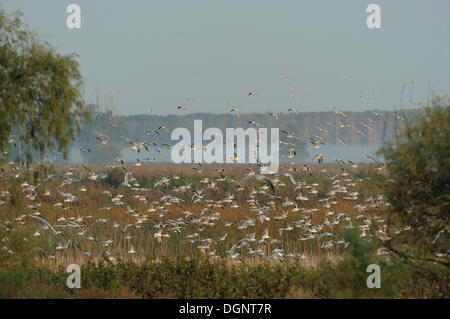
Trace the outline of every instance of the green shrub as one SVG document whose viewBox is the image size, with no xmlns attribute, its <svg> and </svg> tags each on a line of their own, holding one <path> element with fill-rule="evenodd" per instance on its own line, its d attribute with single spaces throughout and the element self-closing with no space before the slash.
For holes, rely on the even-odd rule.
<svg viewBox="0 0 450 319">
<path fill-rule="evenodd" d="M 449 252 L 450 170 L 450 102 L 448 97 L 433 97 L 432 106 L 423 108 L 414 119 L 406 121 L 405 126 L 398 130 L 394 143 L 386 145 L 381 151 L 387 162 L 390 182 L 385 184 L 385 193 L 392 206 L 387 219 L 390 232 L 390 239 L 385 244 L 389 249 L 414 267 L 421 275 L 426 277 L 431 286 L 439 286 L 442 294 L 448 294 Z"/>
</svg>

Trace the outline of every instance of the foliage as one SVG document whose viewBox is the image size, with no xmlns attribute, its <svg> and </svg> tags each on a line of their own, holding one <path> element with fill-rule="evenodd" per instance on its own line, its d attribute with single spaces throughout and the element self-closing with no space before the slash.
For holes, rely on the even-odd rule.
<svg viewBox="0 0 450 319">
<path fill-rule="evenodd" d="M 107 177 L 101 181 L 103 182 L 101 183 L 109 185 L 115 188 L 119 187 L 123 182 L 125 173 L 124 173 L 123 169 L 117 168 L 117 167 L 107 172 Z"/>
<path fill-rule="evenodd" d="M 40 40 L 36 33 L 23 24 L 20 18 L 20 13 L 16 13 L 9 16 L 0 7 L 0 150 L 6 150 L 9 144 L 23 147 L 23 153 L 27 163 L 32 163 L 33 155 L 37 152 L 42 160 L 46 152 L 57 145 L 59 151 L 67 158 L 69 141 L 75 137 L 75 133 L 80 130 L 81 122 L 89 116 L 85 109 L 81 100 L 82 90 L 82 81 L 75 55 L 62 55 L 58 53 L 47 42 Z"/>
<path fill-rule="evenodd" d="M 449 235 L 450 181 L 450 141 L 449 136 L 450 126 L 450 104 L 448 98 L 433 97 L 432 107 L 424 107 L 414 120 L 406 121 L 405 127 L 398 132 L 395 142 L 386 146 L 382 152 L 387 162 L 391 183 L 386 184 L 385 193 L 392 205 L 391 211 L 388 222 L 392 227 L 391 239 L 387 243 L 388 247 L 411 262 L 437 262 L 448 266 Z"/>
<path fill-rule="evenodd" d="M 105 259 L 96 263 L 90 261 L 81 267 L 81 289 L 67 289 L 66 284 L 67 274 L 64 267 L 60 266 L 55 270 L 33 264 L 20 265 L 15 267 L 0 267 L 0 298 L 84 298 L 88 296 L 94 298 L 109 298 L 113 297 L 140 298 L 279 298 L 362 298 L 448 297 L 448 294 L 439 294 L 438 287 L 431 286 L 406 264 L 395 261 L 389 264 L 381 261 L 382 273 L 382 287 L 378 289 L 371 289 L 366 286 L 367 273 L 358 267 L 358 260 L 351 255 L 343 261 L 334 263 L 324 260 L 315 268 L 308 268 L 296 263 L 292 263 L 272 265 L 266 262 L 255 266 L 243 265 L 230 266 L 223 263 L 212 262 L 206 258 L 184 259 L 171 259 L 165 258 L 159 262 L 149 259 L 139 263 L 119 260 L 116 264 Z"/>
</svg>

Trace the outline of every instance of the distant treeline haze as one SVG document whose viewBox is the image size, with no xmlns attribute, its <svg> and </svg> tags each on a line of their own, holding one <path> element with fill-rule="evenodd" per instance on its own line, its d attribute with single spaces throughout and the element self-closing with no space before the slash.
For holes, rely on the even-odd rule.
<svg viewBox="0 0 450 319">
<path fill-rule="evenodd" d="M 385 111 L 343 112 L 338 114 L 334 111 L 322 112 L 294 113 L 280 113 L 276 115 L 257 113 L 241 114 L 239 117 L 232 113 L 228 114 L 213 114 L 203 113 L 179 115 L 156 115 L 148 114 L 125 116 L 118 116 L 109 111 L 99 113 L 97 105 L 88 105 L 92 116 L 91 121 L 83 125 L 79 136 L 70 146 L 75 150 L 83 149 L 81 154 L 84 162 L 109 162 L 122 155 L 122 150 L 131 146 L 127 139 L 135 141 L 157 143 L 156 147 L 167 152 L 167 148 L 161 144 L 175 145 L 178 141 L 171 141 L 170 137 L 172 130 L 181 127 L 189 129 L 193 135 L 194 120 L 202 120 L 203 130 L 213 127 L 219 128 L 225 135 L 226 128 L 245 128 L 256 127 L 248 122 L 252 121 L 258 123 L 262 128 L 278 128 L 299 137 L 299 140 L 287 139 L 285 134 L 280 131 L 280 140 L 296 144 L 298 158 L 311 155 L 307 153 L 307 147 L 311 146 L 311 138 L 329 145 L 380 145 L 393 139 L 395 132 L 395 127 L 402 126 L 405 118 L 413 117 L 414 111 L 408 110 L 399 112 Z M 100 134 L 108 141 L 105 145 L 97 138 Z M 52 161 L 57 160 L 57 154 L 50 154 L 49 157 Z M 168 128 L 158 130 L 162 126 Z M 157 129 L 158 133 L 151 131 Z M 151 157 L 157 157 L 154 153 Z M 155 149 L 154 145 L 150 148 Z"/>
</svg>

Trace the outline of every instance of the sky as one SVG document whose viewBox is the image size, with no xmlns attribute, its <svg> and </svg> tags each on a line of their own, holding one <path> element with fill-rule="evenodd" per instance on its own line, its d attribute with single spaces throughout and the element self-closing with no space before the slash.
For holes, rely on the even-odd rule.
<svg viewBox="0 0 450 319">
<path fill-rule="evenodd" d="M 400 107 L 401 88 L 405 83 L 404 108 L 412 103 L 425 102 L 430 95 L 430 88 L 439 94 L 450 93 L 450 0 L 370 0 L 325 1 L 321 0 L 174 0 L 170 1 L 118 0 L 1 0 L 2 7 L 8 12 L 20 9 L 23 13 L 23 20 L 33 28 L 61 54 L 77 53 L 84 82 L 84 96 L 87 103 L 95 103 L 97 93 L 104 108 L 111 103 L 109 89 L 113 88 L 112 105 L 119 115 L 144 114 L 148 108 L 161 115 L 205 112 L 214 113 L 229 113 L 234 103 L 243 113 L 272 111 L 285 113 L 291 106 L 302 112 L 329 111 L 333 108 L 349 111 L 372 109 L 396 110 Z M 81 29 L 68 29 L 66 7 L 73 2 L 81 7 Z M 368 29 L 366 7 L 373 2 L 381 7 L 381 29 Z M 186 106 L 186 111 L 176 110 L 179 105 Z M 249 96 L 248 92 L 255 92 L 259 97 Z M 288 80 L 281 78 L 282 73 Z"/>
</svg>

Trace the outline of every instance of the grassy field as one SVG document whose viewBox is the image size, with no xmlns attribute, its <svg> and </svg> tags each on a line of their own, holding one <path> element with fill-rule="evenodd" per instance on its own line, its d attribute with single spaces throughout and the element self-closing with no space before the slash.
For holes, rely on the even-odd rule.
<svg viewBox="0 0 450 319">
<path fill-rule="evenodd" d="M 382 245 L 389 233 L 385 218 L 389 211 L 389 203 L 382 197 L 382 186 L 388 181 L 383 166 L 365 164 L 355 168 L 335 165 L 309 165 L 310 173 L 302 169 L 303 165 L 291 165 L 279 175 L 270 177 L 270 181 L 249 178 L 249 169 L 257 169 L 246 165 L 190 165 L 146 164 L 139 167 L 125 164 L 117 167 L 89 165 L 85 167 L 80 165 L 35 168 L 21 173 L 12 167 L 5 167 L 0 184 L 0 237 L 2 249 L 0 253 L 0 298 L 21 298 L 73 297 L 90 298 L 322 298 L 445 297 L 448 289 L 426 279 L 409 266 L 386 252 Z M 66 266 L 77 263 L 82 269 L 82 288 L 70 290 L 66 286 Z M 367 266 L 373 263 L 379 264 L 382 270 L 382 285 L 380 289 L 366 288 Z M 124 186 L 125 174 L 128 174 L 128 185 Z M 408 231 L 403 229 L 389 229 L 393 231 Z"/>
</svg>

